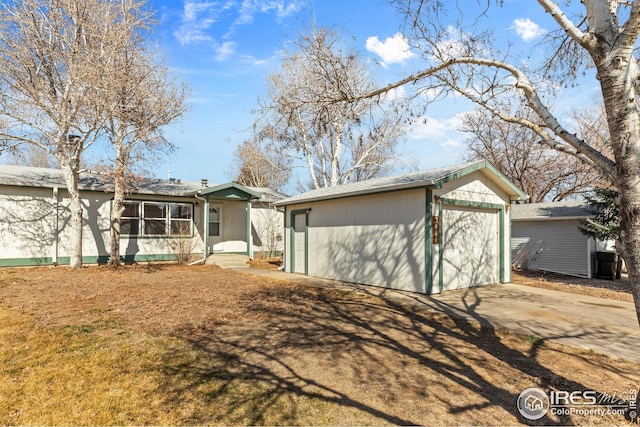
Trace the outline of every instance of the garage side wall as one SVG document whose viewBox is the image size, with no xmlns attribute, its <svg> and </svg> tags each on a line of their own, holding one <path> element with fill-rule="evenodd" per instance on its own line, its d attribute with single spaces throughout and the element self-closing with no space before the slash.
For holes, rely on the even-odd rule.
<svg viewBox="0 0 640 427">
<path fill-rule="evenodd" d="M 425 293 L 425 221 L 426 189 L 409 190 L 307 203 L 287 207 L 285 233 L 286 245 L 285 262 L 287 271 L 291 272 L 291 212 L 308 210 L 307 247 L 308 275 Z"/>
<path fill-rule="evenodd" d="M 578 228 L 579 221 L 574 219 L 565 220 L 537 220 L 514 221 L 512 225 L 511 248 L 513 260 L 525 269 L 542 270 L 583 277 L 589 277 L 591 257 L 587 237 L 580 232 Z"/>
</svg>

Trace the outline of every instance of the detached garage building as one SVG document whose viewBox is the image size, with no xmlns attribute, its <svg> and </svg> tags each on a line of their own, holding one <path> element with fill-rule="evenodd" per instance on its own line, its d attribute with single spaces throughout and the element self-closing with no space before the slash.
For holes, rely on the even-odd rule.
<svg viewBox="0 0 640 427">
<path fill-rule="evenodd" d="M 326 278 L 430 294 L 452 289 L 510 281 L 510 202 L 527 197 L 488 162 L 481 161 L 419 172 L 318 189 L 282 200 L 276 204 L 285 208 L 285 271 Z"/>
<path fill-rule="evenodd" d="M 588 205 L 583 201 L 563 201 L 559 202 L 515 205 L 512 208 L 512 229 L 511 248 L 513 261 L 517 267 L 527 270 L 539 270 L 587 278 L 594 278 L 596 271 L 596 252 L 614 252 L 613 241 L 597 241 L 586 236 L 578 229 L 581 222 L 592 215 L 588 210 Z"/>
</svg>

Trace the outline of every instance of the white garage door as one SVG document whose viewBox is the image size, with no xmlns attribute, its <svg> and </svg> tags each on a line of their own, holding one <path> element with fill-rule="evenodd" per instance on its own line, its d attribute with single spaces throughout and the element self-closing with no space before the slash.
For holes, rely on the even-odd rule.
<svg viewBox="0 0 640 427">
<path fill-rule="evenodd" d="M 498 241 L 498 212 L 494 210 L 486 210 L 463 207 L 446 206 L 443 210 L 442 226 L 444 231 L 442 236 L 443 244 L 443 290 L 449 290 L 498 282 Z"/>
</svg>

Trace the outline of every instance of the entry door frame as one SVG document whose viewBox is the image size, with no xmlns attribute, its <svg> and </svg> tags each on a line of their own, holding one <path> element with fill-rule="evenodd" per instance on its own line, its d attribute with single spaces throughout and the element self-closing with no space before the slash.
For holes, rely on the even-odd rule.
<svg viewBox="0 0 640 427">
<path fill-rule="evenodd" d="M 290 216 L 290 247 L 289 251 L 290 263 L 289 262 L 290 272 L 295 273 L 296 271 L 295 267 L 296 263 L 296 240 L 295 219 L 297 215 L 305 215 L 304 245 L 305 249 L 304 260 L 304 275 L 308 275 L 309 244 L 309 211 L 312 209 L 300 209 L 291 211 Z"/>
</svg>

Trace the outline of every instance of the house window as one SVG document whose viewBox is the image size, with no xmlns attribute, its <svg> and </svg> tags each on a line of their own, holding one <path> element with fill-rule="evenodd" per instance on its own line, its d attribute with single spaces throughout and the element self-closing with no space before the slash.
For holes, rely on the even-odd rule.
<svg viewBox="0 0 640 427">
<path fill-rule="evenodd" d="M 155 203 L 143 202 L 143 213 L 144 235 L 167 235 L 167 204 L 163 203 Z"/>
<path fill-rule="evenodd" d="M 123 203 L 124 209 L 121 221 L 121 234 L 132 236 L 189 236 L 192 232 L 193 208 L 192 204 L 184 203 L 152 202 L 142 201 L 127 201 Z"/>
<path fill-rule="evenodd" d="M 138 235 L 140 231 L 140 206 L 139 202 L 131 202 L 125 201 L 123 203 L 124 211 L 121 218 L 120 230 L 121 234 L 126 235 Z"/>
<path fill-rule="evenodd" d="M 190 235 L 192 231 L 191 229 L 192 217 L 192 206 L 188 204 L 182 204 L 172 203 L 169 207 L 169 211 L 170 231 L 171 235 Z"/>
</svg>

